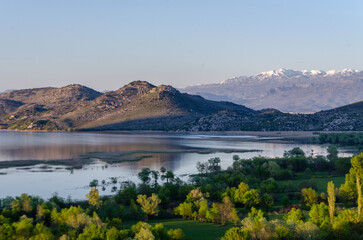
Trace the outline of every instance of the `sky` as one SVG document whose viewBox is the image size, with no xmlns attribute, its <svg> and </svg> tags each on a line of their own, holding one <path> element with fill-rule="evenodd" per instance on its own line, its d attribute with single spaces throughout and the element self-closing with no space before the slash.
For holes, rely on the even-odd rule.
<svg viewBox="0 0 363 240">
<path fill-rule="evenodd" d="M 363 0 L 298 0 L 294 1 L 288 0 L 161 0 L 24 0 L 0 0 L 0 90 L 30 88 L 51 86 L 58 87 L 74 83 L 86 85 L 97 90 L 115 90 L 134 80 L 146 80 L 156 85 L 165 84 L 181 87 L 198 84 L 216 83 L 235 76 L 252 75 L 265 71 L 281 68 L 300 70 L 305 69 L 319 69 L 323 70 L 352 68 L 363 70 Z"/>
</svg>

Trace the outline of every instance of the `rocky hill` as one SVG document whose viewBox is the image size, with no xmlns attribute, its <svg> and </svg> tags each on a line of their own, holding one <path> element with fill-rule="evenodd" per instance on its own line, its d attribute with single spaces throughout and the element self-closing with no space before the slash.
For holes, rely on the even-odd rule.
<svg viewBox="0 0 363 240">
<path fill-rule="evenodd" d="M 83 86 L 77 85 L 72 85 L 61 88 L 46 88 L 19 90 L 6 93 L 0 95 L 0 120 L 2 125 L 7 125 L 9 129 L 21 129 L 38 130 L 42 129 L 51 130 L 128 130 L 134 129 L 153 130 L 166 130 L 177 129 L 189 122 L 211 113 L 224 110 L 232 111 L 242 114 L 254 113 L 253 110 L 240 105 L 226 102 L 218 102 L 207 100 L 201 97 L 182 93 L 170 86 L 155 86 L 143 81 L 134 81 L 115 91 L 111 91 L 103 94 Z"/>
<path fill-rule="evenodd" d="M 338 107 L 362 100 L 361 93 L 361 89 L 363 89 L 363 71 L 348 69 L 339 71 L 335 70 L 325 71 L 320 70 L 302 71 L 298 71 L 286 69 L 279 69 L 277 70 L 263 72 L 253 76 L 241 76 L 225 80 L 220 83 L 191 86 L 180 90 L 183 92 L 200 95 L 208 99 L 217 101 L 222 99 L 244 105 L 253 109 L 261 109 L 271 107 L 278 109 L 284 112 L 305 113 L 311 113 Z"/>
<path fill-rule="evenodd" d="M 70 85 L 62 88 L 41 88 L 18 90 L 7 92 L 0 95 L 0 107 L 3 111 L 0 110 L 0 122 L 8 125 L 10 129 L 57 129 L 61 128 L 56 123 L 58 118 L 69 112 L 73 111 L 80 106 L 101 96 L 102 94 L 94 90 L 84 86 L 78 85 Z"/>
<path fill-rule="evenodd" d="M 269 108 L 257 111 L 251 109 L 244 106 L 228 102 L 207 100 L 200 96 L 182 93 L 170 86 L 165 85 L 155 86 L 145 81 L 134 81 L 115 91 L 101 93 L 81 85 L 71 85 L 60 88 L 44 88 L 20 90 L 0 94 L 0 128 L 27 130 L 168 130 L 191 131 L 229 131 L 252 130 L 260 131 L 287 130 L 363 130 L 363 102 L 360 102 L 331 110 L 321 111 L 314 114 L 288 114 Z"/>
<path fill-rule="evenodd" d="M 222 110 L 230 110 L 242 113 L 250 113 L 254 111 L 243 106 L 237 105 L 232 103 L 218 102 L 206 100 L 201 97 L 181 93 L 173 87 L 162 85 L 157 87 L 145 82 L 138 81 L 130 83 L 117 91 L 106 93 L 112 95 L 112 99 L 116 98 L 126 100 L 110 111 L 108 110 L 103 114 L 93 121 L 89 121 L 79 125 L 76 120 L 75 129 L 116 130 L 121 129 L 128 130 L 135 129 L 150 130 L 169 130 L 176 129 L 182 126 L 186 123 L 196 119 L 207 114 Z M 94 101 L 90 104 L 97 108 L 106 108 L 110 104 L 105 104 L 101 100 L 101 104 L 94 105 Z M 80 114 L 76 111 L 67 115 L 79 116 Z"/>
<path fill-rule="evenodd" d="M 325 111 L 321 111 L 313 114 L 289 114 L 276 111 L 268 111 L 266 115 L 264 111 L 253 114 L 244 115 L 233 112 L 220 112 L 205 116 L 184 126 L 183 130 L 186 131 L 363 131 L 363 101 L 333 109 Z"/>
</svg>

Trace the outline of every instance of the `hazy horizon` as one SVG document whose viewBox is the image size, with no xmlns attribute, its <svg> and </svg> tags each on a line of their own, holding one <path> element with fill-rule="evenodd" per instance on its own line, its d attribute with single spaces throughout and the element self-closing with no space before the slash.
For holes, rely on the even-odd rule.
<svg viewBox="0 0 363 240">
<path fill-rule="evenodd" d="M 363 1 L 306 1 L 302 2 L 288 1 L 213 1 L 209 0 L 189 1 L 173 1 L 169 0 L 143 1 L 50 1 L 41 0 L 29 1 L 2 1 L 0 11 L 1 48 L 0 57 L 0 90 L 42 87 L 59 87 L 71 84 L 82 84 L 100 91 L 117 89 L 134 80 L 144 80 L 156 85 L 169 84 L 179 88 L 197 84 L 216 83 L 235 76 L 250 75 L 281 68 L 299 70 L 362 69 L 363 55 L 363 33 L 360 26 L 363 21 Z"/>
</svg>

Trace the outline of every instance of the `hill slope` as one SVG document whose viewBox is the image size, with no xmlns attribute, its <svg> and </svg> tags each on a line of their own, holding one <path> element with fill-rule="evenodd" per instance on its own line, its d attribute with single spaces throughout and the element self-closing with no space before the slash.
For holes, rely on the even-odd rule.
<svg viewBox="0 0 363 240">
<path fill-rule="evenodd" d="M 59 128 L 56 123 L 57 118 L 96 98 L 102 95 L 101 93 L 87 87 L 79 85 L 70 85 L 62 88 L 41 88 L 17 90 L 1 94 L 0 97 L 0 109 L 3 105 L 3 110 L 0 114 L 0 121 L 9 125 L 14 129 L 31 129 L 36 128 L 57 129 Z M 41 122 L 35 124 L 39 119 Z"/>
<path fill-rule="evenodd" d="M 120 99 L 127 94 L 127 102 L 115 108 L 110 111 L 106 111 L 94 121 L 89 121 L 83 124 L 76 124 L 75 129 L 93 129 L 102 130 L 106 129 L 111 130 L 121 129 L 128 130 L 132 129 L 155 130 L 168 130 L 177 128 L 188 122 L 207 114 L 222 110 L 232 110 L 241 113 L 253 113 L 254 111 L 243 106 L 237 105 L 232 103 L 218 102 L 206 100 L 201 97 L 181 93 L 172 87 L 163 85 L 156 87 L 144 82 L 132 82 L 116 92 L 110 92 Z M 78 112 L 74 112 L 69 114 L 79 116 Z"/>
<path fill-rule="evenodd" d="M 191 121 L 208 114 L 223 110 L 235 111 L 241 114 L 250 114 L 255 112 L 243 106 L 231 103 L 210 101 L 198 96 L 182 93 L 170 86 L 161 85 L 157 87 L 146 82 L 140 81 L 134 81 L 117 90 L 103 94 L 83 86 L 73 85 L 61 88 L 46 88 L 19 90 L 6 93 L 0 95 L 0 119 L 2 124 L 8 124 L 9 129 L 28 129 L 35 130 L 39 129 L 60 130 L 70 129 L 77 130 L 125 130 L 132 129 L 163 130 L 176 129 Z"/>
<path fill-rule="evenodd" d="M 333 109 L 319 112 L 312 114 L 290 114 L 278 112 L 268 113 L 270 114 L 259 113 L 248 115 L 243 115 L 233 112 L 220 112 L 205 116 L 184 126 L 183 130 L 190 131 L 265 131 L 363 131 L 363 101 Z"/>
</svg>

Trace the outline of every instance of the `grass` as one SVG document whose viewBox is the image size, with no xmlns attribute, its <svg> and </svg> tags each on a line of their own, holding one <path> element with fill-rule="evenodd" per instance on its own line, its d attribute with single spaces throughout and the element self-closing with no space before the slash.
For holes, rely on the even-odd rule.
<svg viewBox="0 0 363 240">
<path fill-rule="evenodd" d="M 298 179 L 290 180 L 277 181 L 278 185 L 282 186 L 283 185 L 287 184 L 289 182 L 298 187 L 300 183 L 306 181 L 312 181 L 316 182 L 317 186 L 317 191 L 318 193 L 325 192 L 325 194 L 327 190 L 327 186 L 328 182 L 333 181 L 334 185 L 339 188 L 345 181 L 345 177 L 343 176 L 333 176 L 335 177 L 330 176 L 325 173 L 326 174 L 315 175 L 308 177 L 304 175 L 299 176 Z"/>
<path fill-rule="evenodd" d="M 345 181 L 345 177 L 341 176 L 340 177 L 336 177 L 320 178 L 319 179 L 315 178 L 315 179 L 313 178 L 317 183 L 318 192 L 326 192 L 327 190 L 327 186 L 328 182 L 333 181 L 335 187 L 340 187 Z"/>
<path fill-rule="evenodd" d="M 190 220 L 176 219 L 154 219 L 147 222 L 152 225 L 159 223 L 161 223 L 168 229 L 174 229 L 178 228 L 182 229 L 187 239 L 196 240 L 201 240 L 199 239 L 208 240 L 213 240 L 218 239 L 223 236 L 228 229 L 232 227 L 232 225 L 227 225 L 223 226 L 218 224 L 199 222 Z M 131 228 L 130 227 L 137 222 L 126 221 L 122 225 L 127 228 Z"/>
<path fill-rule="evenodd" d="M 268 220 L 277 220 L 275 219 L 279 220 L 283 220 L 283 219 L 286 214 L 287 213 L 272 214 L 269 213 L 268 216 Z"/>
<path fill-rule="evenodd" d="M 289 180 L 277 181 L 279 188 L 283 187 L 281 186 L 288 186 L 286 185 L 294 186 L 294 193 L 298 193 L 300 188 L 299 184 L 305 181 L 309 182 L 313 180 L 316 184 L 317 188 L 317 192 L 318 194 L 323 193 L 321 192 L 327 193 L 327 186 L 328 182 L 333 181 L 334 184 L 336 188 L 339 188 L 345 181 L 345 177 L 343 176 L 330 176 L 329 174 L 325 173 L 317 173 L 311 176 L 312 175 L 302 174 L 298 174 L 297 179 L 291 180 Z M 282 201 L 283 197 L 288 193 L 286 192 L 278 192 L 280 193 L 275 193 L 277 200 L 272 208 L 272 211 L 278 211 L 282 206 L 283 208 Z M 295 199 L 290 199 L 290 204 L 301 204 L 300 199 L 294 198 Z"/>
</svg>

